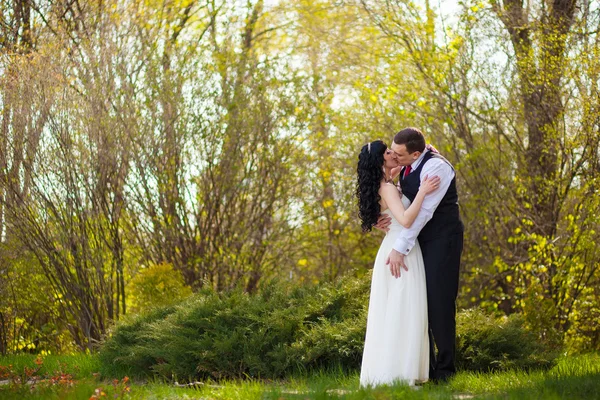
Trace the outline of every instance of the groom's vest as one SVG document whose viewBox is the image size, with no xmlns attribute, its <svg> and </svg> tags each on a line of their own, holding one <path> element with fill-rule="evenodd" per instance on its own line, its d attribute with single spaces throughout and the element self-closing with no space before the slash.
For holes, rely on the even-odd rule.
<svg viewBox="0 0 600 400">
<path fill-rule="evenodd" d="M 425 241 L 442 236 L 451 235 L 455 233 L 461 233 L 463 230 L 463 225 L 460 219 L 456 186 L 455 177 L 451 181 L 449 188 L 436 209 L 431 219 L 422 229 L 418 237 L 420 242 Z M 451 165 L 446 159 L 430 151 L 428 151 L 424 156 L 419 166 L 406 176 L 401 178 L 400 182 L 403 194 L 407 196 L 412 202 L 416 196 L 420 186 L 420 180 L 421 170 L 428 161 L 433 158 L 438 158 Z M 400 174 L 404 176 L 404 168 Z"/>
</svg>

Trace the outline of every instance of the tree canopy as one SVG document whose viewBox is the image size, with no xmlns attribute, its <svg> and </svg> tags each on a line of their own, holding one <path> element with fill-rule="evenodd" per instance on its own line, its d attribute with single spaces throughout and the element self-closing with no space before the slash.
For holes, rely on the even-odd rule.
<svg viewBox="0 0 600 400">
<path fill-rule="evenodd" d="M 345 0 L 238 1 L 216 0 L 2 0 L 0 4 L 0 352 L 90 349 L 104 337 L 111 323 L 136 310 L 173 292 L 186 293 L 208 287 L 220 292 L 239 286 L 252 293 L 273 277 L 303 283 L 334 280 L 348 274 L 364 276 L 372 265 L 381 233 L 361 234 L 355 194 L 357 155 L 362 145 L 377 138 L 388 142 L 403 127 L 416 125 L 456 168 L 462 216 L 466 227 L 459 304 L 463 307 L 478 305 L 503 314 L 521 313 L 529 326 L 574 350 L 599 349 L 600 283 L 599 149 L 600 109 L 600 6 L 591 0 L 462 0 L 451 21 L 430 1 Z M 144 290 L 142 285 L 161 285 L 158 290 Z"/>
</svg>

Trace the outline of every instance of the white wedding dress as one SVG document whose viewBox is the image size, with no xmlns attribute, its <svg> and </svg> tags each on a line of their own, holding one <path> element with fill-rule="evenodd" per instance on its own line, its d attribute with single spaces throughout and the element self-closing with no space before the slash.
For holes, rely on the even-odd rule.
<svg viewBox="0 0 600 400">
<path fill-rule="evenodd" d="M 400 381 L 409 385 L 428 380 L 429 370 L 429 350 L 426 281 L 422 254 L 418 242 L 404 259 L 409 271 L 402 269 L 400 278 L 394 278 L 385 262 L 395 242 L 403 228 L 388 209 L 383 212 L 392 218 L 390 229 L 383 240 L 376 257 L 372 278 L 365 343 L 361 369 L 360 386 L 388 384 Z M 410 201 L 404 196 L 402 200 L 405 207 L 410 206 Z"/>
</svg>

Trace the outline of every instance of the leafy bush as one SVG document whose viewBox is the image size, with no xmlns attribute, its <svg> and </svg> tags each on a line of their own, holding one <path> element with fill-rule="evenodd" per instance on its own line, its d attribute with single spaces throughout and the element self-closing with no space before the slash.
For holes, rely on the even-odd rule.
<svg viewBox="0 0 600 400">
<path fill-rule="evenodd" d="M 193 294 L 191 288 L 185 285 L 183 276 L 180 271 L 174 269 L 171 263 L 158 263 L 142 269 L 129 281 L 127 289 L 128 297 L 128 309 L 134 313 L 151 309 L 158 305 L 163 306 L 179 302 Z"/>
<path fill-rule="evenodd" d="M 337 283 L 298 287 L 287 283 L 273 282 L 252 296 L 239 290 L 228 293 L 217 293 L 206 289 L 177 305 L 155 310 L 118 324 L 101 349 L 100 358 L 106 375 L 118 376 L 124 374 L 141 377 L 160 376 L 181 381 L 206 378 L 221 379 L 245 377 L 260 378 L 276 378 L 300 371 L 304 372 L 319 369 L 337 369 L 354 370 L 360 367 L 365 334 L 370 280 L 368 276 L 362 278 L 347 278 Z M 463 369 L 479 370 L 518 367 L 547 366 L 550 359 L 541 355 L 542 345 L 521 327 L 518 316 L 501 323 L 477 311 L 459 312 L 459 362 Z"/>
<path fill-rule="evenodd" d="M 542 368 L 551 367 L 558 355 L 556 351 L 551 351 L 547 345 L 540 340 L 538 335 L 524 328 L 524 317 L 519 314 L 513 314 L 499 318 L 488 315 L 479 309 L 463 310 L 457 317 L 457 367 L 462 370 L 483 371 L 505 370 L 515 368 L 521 369 Z"/>
</svg>

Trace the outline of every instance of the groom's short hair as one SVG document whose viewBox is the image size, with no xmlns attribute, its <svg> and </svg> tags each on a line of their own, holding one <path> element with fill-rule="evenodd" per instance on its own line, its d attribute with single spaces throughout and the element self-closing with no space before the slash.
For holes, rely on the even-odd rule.
<svg viewBox="0 0 600 400">
<path fill-rule="evenodd" d="M 405 146 L 409 154 L 411 154 L 417 151 L 422 152 L 425 150 L 426 142 L 423 134 L 418 128 L 412 127 L 407 128 L 403 129 L 396 134 L 394 138 L 394 143 Z"/>
</svg>

